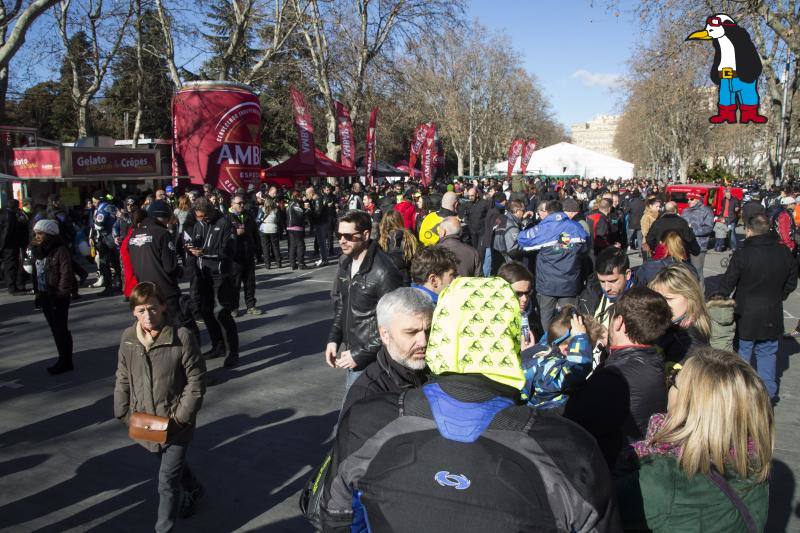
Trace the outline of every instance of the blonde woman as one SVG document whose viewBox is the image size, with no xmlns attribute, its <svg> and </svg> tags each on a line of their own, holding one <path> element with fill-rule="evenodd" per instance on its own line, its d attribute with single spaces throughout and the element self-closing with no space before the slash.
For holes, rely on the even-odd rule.
<svg viewBox="0 0 800 533">
<path fill-rule="evenodd" d="M 663 350 L 667 363 L 683 361 L 695 348 L 708 345 L 712 334 L 711 321 L 700 285 L 689 265 L 681 263 L 672 265 L 660 271 L 649 283 L 649 287 L 666 299 L 672 312 L 672 325 L 664 336 L 657 343 Z"/>
<path fill-rule="evenodd" d="M 646 439 L 633 445 L 639 461 L 639 469 L 616 482 L 624 529 L 651 530 L 656 533 L 679 531 L 709 531 L 730 533 L 763 531 L 767 520 L 769 488 L 768 481 L 774 441 L 773 413 L 767 391 L 757 373 L 738 355 L 709 347 L 699 350 L 671 380 L 667 413 L 651 416 Z"/>
<path fill-rule="evenodd" d="M 659 272 L 668 267 L 675 264 L 684 264 L 698 281 L 699 277 L 695 268 L 689 261 L 683 238 L 676 231 L 669 231 L 664 234 L 656 247 L 652 252 L 652 257 L 643 263 L 637 273 L 637 284 L 640 286 L 648 285 Z"/>
<path fill-rule="evenodd" d="M 380 248 L 391 257 L 395 265 L 401 273 L 404 285 L 409 285 L 411 281 L 410 270 L 410 264 L 418 249 L 419 243 L 413 233 L 404 227 L 402 214 L 394 210 L 390 210 L 383 217 L 380 223 L 380 235 L 378 241 Z"/>
</svg>

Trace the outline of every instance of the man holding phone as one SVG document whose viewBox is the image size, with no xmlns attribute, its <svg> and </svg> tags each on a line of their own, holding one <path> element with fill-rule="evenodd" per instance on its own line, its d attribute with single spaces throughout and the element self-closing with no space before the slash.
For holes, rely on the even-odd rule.
<svg viewBox="0 0 800 533">
<path fill-rule="evenodd" d="M 370 240 L 372 224 L 368 213 L 358 210 L 351 210 L 339 219 L 337 236 L 344 258 L 340 261 L 336 279 L 334 319 L 325 352 L 326 363 L 331 367 L 347 370 L 346 390 L 369 364 L 375 361 L 381 342 L 378 332 L 376 313 L 377 304 L 381 297 L 402 285 L 401 275 L 388 255 L 380 249 L 376 240 Z"/>
</svg>

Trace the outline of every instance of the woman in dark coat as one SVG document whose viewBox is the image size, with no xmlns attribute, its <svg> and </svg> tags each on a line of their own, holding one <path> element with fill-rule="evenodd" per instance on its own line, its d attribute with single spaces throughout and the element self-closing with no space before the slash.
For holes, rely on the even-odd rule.
<svg viewBox="0 0 800 533">
<path fill-rule="evenodd" d="M 76 281 L 73 273 L 71 255 L 59 235 L 59 227 L 57 221 L 42 219 L 34 225 L 34 238 L 31 244 L 31 252 L 33 260 L 33 277 L 37 303 L 43 312 L 53 335 L 58 352 L 58 359 L 55 365 L 47 368 L 49 373 L 55 375 L 73 370 L 72 354 L 73 350 L 72 336 L 68 328 L 68 314 L 71 296 Z"/>
</svg>

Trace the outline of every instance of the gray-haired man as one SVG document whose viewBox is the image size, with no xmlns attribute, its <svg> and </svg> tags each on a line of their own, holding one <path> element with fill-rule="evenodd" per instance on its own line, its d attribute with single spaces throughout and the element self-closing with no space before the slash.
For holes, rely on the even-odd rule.
<svg viewBox="0 0 800 533">
<path fill-rule="evenodd" d="M 351 386 L 344 401 L 341 413 L 345 413 L 353 403 L 381 392 L 399 392 L 405 389 L 419 387 L 427 381 L 427 370 L 425 355 L 434 307 L 430 298 L 420 291 L 409 287 L 401 287 L 383 296 L 378 302 L 376 311 L 379 334 L 383 345 L 378 353 L 375 361 L 371 363 Z"/>
</svg>

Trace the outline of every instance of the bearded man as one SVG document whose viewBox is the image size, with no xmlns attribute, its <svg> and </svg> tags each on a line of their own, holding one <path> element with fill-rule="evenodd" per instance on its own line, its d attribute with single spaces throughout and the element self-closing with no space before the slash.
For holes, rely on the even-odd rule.
<svg viewBox="0 0 800 533">
<path fill-rule="evenodd" d="M 407 287 L 401 287 L 385 295 L 379 300 L 376 310 L 378 329 L 382 344 L 375 361 L 368 365 L 362 374 L 349 389 L 341 411 L 342 415 L 356 402 L 382 392 L 400 392 L 406 389 L 421 387 L 427 380 L 428 372 L 425 357 L 434 306 L 429 296 L 418 290 Z"/>
</svg>

